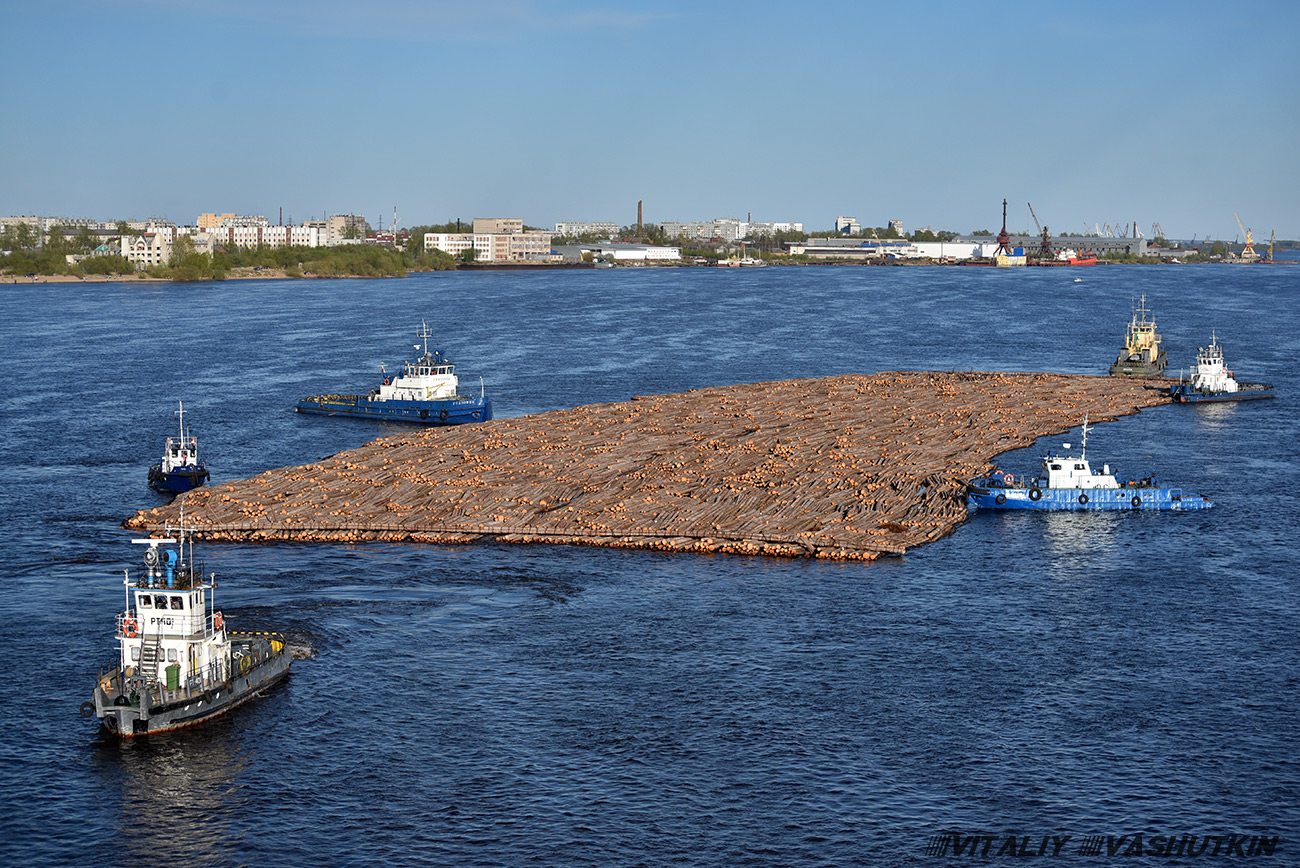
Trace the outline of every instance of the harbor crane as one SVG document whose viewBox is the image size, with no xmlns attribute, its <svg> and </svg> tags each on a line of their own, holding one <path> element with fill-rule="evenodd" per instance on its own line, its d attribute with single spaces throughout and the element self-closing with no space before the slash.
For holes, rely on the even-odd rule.
<svg viewBox="0 0 1300 868">
<path fill-rule="evenodd" d="M 1027 203 L 1032 217 L 1041 236 L 1041 242 L 1039 252 L 1039 257 L 1049 259 L 1053 256 L 1050 238 L 1049 229 L 1040 224 L 1031 203 Z"/>
<path fill-rule="evenodd" d="M 1245 237 L 1245 245 L 1241 254 L 1241 259 L 1256 259 L 1257 255 L 1253 247 L 1253 238 L 1250 230 L 1245 229 L 1240 220 L 1239 216 L 1234 211 L 1234 216 L 1238 223 L 1239 228 Z"/>
</svg>

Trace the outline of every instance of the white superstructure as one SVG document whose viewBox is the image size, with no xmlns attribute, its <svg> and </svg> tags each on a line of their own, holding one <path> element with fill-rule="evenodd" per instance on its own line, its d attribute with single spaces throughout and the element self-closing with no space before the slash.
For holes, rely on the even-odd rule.
<svg viewBox="0 0 1300 868">
<path fill-rule="evenodd" d="M 1050 452 L 1042 459 L 1042 466 L 1047 475 L 1045 487 L 1055 489 L 1117 489 L 1121 487 L 1107 464 L 1103 465 L 1103 470 L 1100 474 L 1092 470 L 1086 458 L 1086 444 L 1089 427 L 1085 416 L 1081 434 L 1081 454 L 1076 458 L 1068 455 L 1056 456 Z M 1071 449 L 1071 444 L 1066 443 L 1062 446 L 1067 450 Z"/>
<path fill-rule="evenodd" d="M 378 395 L 379 400 L 426 400 L 458 397 L 458 379 L 454 372 L 454 366 L 437 351 L 430 353 L 427 346 L 427 338 L 433 335 L 427 330 L 427 323 L 422 321 L 422 329 L 417 334 L 423 341 L 423 355 L 414 362 L 404 362 L 402 375 L 385 376 Z"/>
<path fill-rule="evenodd" d="M 1236 393 L 1240 388 L 1231 371 L 1227 370 L 1221 346 L 1217 342 L 1217 335 L 1212 330 L 1212 339 L 1209 346 L 1198 349 L 1196 364 L 1191 368 L 1191 382 L 1193 389 L 1217 393 Z"/>
<path fill-rule="evenodd" d="M 127 608 L 119 620 L 117 635 L 120 643 L 120 670 L 172 691 L 201 692 L 226 681 L 230 676 L 230 643 L 225 631 L 222 613 L 212 610 L 212 583 L 202 580 L 202 564 L 194 564 L 192 552 L 186 553 L 183 539 L 176 549 L 159 548 L 165 544 L 178 544 L 176 539 L 136 539 L 134 543 L 148 545 L 143 566 L 135 579 L 126 571 Z"/>
</svg>

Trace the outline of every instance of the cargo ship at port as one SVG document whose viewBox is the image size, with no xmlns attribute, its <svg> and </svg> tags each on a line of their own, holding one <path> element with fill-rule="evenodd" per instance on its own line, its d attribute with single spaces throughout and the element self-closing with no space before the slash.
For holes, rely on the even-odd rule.
<svg viewBox="0 0 1300 868">
<path fill-rule="evenodd" d="M 310 396 L 297 401 L 296 410 L 301 413 L 351 417 L 429 425 L 452 425 L 482 422 L 492 419 L 492 406 L 481 385 L 479 397 L 459 394 L 459 381 L 452 363 L 439 352 L 428 350 L 428 340 L 432 335 L 424 322 L 417 336 L 423 340 L 423 355 L 414 362 L 404 362 L 401 374 L 389 374 L 381 364 L 379 386 L 364 395 L 327 394 Z"/>
</svg>

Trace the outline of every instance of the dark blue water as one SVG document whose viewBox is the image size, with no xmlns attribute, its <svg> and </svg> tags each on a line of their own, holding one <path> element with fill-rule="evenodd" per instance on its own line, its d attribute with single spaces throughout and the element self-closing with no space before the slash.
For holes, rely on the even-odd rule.
<svg viewBox="0 0 1300 868">
<path fill-rule="evenodd" d="M 0 743 L 0 863 L 58 865 L 745 865 L 948 864 L 925 853 L 936 833 L 1077 836 L 1064 852 L 1076 864 L 1110 864 L 1076 854 L 1082 835 L 1280 834 L 1277 865 L 1300 859 L 1298 496 L 1295 383 L 1300 382 L 1300 267 L 1184 267 L 1001 271 L 957 268 L 796 268 L 424 275 L 401 280 L 241 282 L 185 285 L 0 286 L 0 386 L 1 658 L 6 737 Z M 262 700 L 201 731 L 121 743 L 77 715 L 99 666 L 111 660 L 122 573 L 138 554 L 120 520 L 159 501 L 144 483 L 182 400 L 216 482 L 315 459 L 398 430 L 367 422 L 299 416 L 289 408 L 304 393 L 365 388 L 379 365 L 408 358 L 421 317 L 439 332 L 467 387 L 482 376 L 501 417 L 719 384 L 895 369 L 1104 371 L 1117 352 L 1134 296 L 1146 293 L 1174 366 L 1187 365 L 1215 328 L 1237 373 L 1283 387 L 1278 400 L 1235 406 L 1161 407 L 1097 427 L 1089 446 L 1097 459 L 1208 494 L 1218 506 L 1204 514 L 980 514 L 948 538 L 901 558 L 858 564 L 536 546 L 204 546 L 222 609 L 233 623 L 275 625 L 320 652 Z M 1003 457 L 1015 473 L 1033 469 L 1035 449 Z"/>
</svg>

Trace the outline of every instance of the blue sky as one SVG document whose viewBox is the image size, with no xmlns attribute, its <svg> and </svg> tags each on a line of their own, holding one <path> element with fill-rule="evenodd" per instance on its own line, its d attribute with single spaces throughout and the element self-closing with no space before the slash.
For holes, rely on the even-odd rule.
<svg viewBox="0 0 1300 868">
<path fill-rule="evenodd" d="M 1054 232 L 1136 221 L 1147 234 L 1157 221 L 1171 238 L 1237 237 L 1236 213 L 1257 238 L 1300 238 L 1300 3 L 870 3 L 622 3 L 510 0 L 455 2 L 300 0 L 48 0 L 4 3 L 0 43 L 0 213 L 108 218 L 162 216 L 187 224 L 207 210 L 292 217 L 351 212 L 408 225 L 479 216 L 515 216 L 545 228 L 560 220 L 634 221 L 639 199 L 649 221 L 747 217 L 829 228 L 839 213 L 873 226 L 900 218 L 908 229 L 997 230 L 1005 197 L 1012 231 L 1034 227 L 1026 202 Z"/>
</svg>

